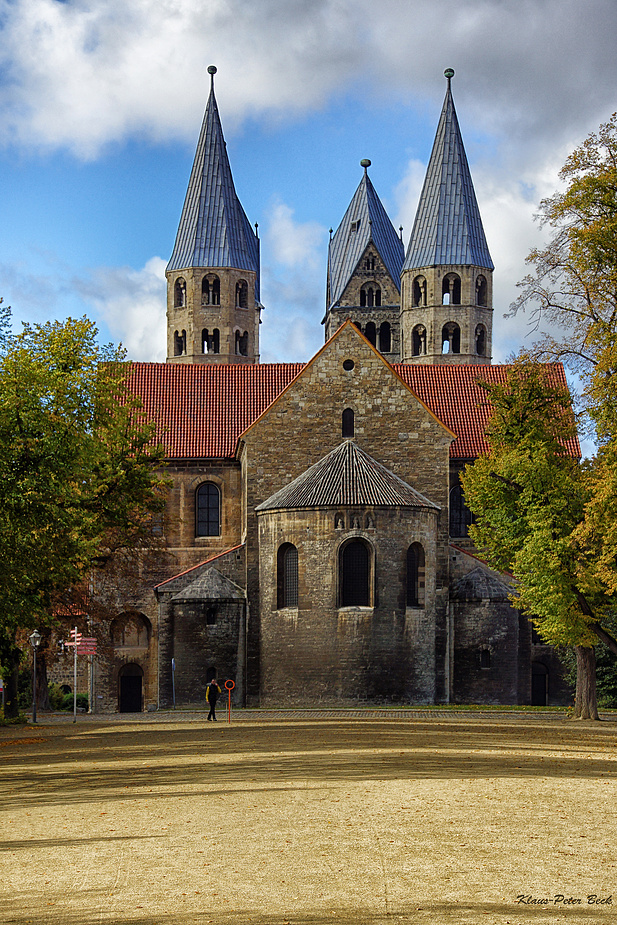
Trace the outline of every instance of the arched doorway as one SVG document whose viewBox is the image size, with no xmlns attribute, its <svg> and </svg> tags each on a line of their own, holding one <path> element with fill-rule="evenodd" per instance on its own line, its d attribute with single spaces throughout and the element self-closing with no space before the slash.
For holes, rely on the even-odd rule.
<svg viewBox="0 0 617 925">
<path fill-rule="evenodd" d="M 549 681 L 548 669 L 542 664 L 538 662 L 532 662 L 532 681 L 531 704 L 538 706 L 548 706 L 548 679 Z"/>
<path fill-rule="evenodd" d="M 132 663 L 122 667 L 119 674 L 119 713 L 129 713 L 142 712 L 143 686 L 143 670 L 139 665 Z"/>
</svg>

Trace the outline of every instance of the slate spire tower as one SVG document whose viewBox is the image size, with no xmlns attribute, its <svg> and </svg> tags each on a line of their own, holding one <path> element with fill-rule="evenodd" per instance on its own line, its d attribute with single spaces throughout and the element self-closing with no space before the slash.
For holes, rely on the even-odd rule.
<svg viewBox="0 0 617 925">
<path fill-rule="evenodd" d="M 393 227 L 368 175 L 369 160 L 361 160 L 364 174 L 347 210 L 329 245 L 326 305 L 324 321 L 326 341 L 349 318 L 390 362 L 399 362 L 400 275 L 404 258 L 403 243 Z"/>
<path fill-rule="evenodd" d="M 259 298 L 259 240 L 244 211 L 235 190 L 214 91 L 215 67 L 210 65 L 211 87 L 173 252 L 167 267 L 167 363 L 255 363 L 259 361 L 259 328 L 261 304 Z"/>
<path fill-rule="evenodd" d="M 401 360 L 405 363 L 438 364 L 489 364 L 491 360 L 492 332 L 492 277 L 493 267 L 484 232 L 451 92 L 452 68 L 444 72 L 448 82 L 446 94 L 401 276 Z"/>
</svg>

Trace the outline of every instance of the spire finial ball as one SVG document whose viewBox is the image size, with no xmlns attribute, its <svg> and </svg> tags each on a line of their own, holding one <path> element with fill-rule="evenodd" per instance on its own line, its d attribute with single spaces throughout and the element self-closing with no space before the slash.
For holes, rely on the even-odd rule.
<svg viewBox="0 0 617 925">
<path fill-rule="evenodd" d="M 446 68 L 444 72 L 444 76 L 448 79 L 448 81 L 453 77 L 455 73 L 454 69 L 450 68 Z"/>
<path fill-rule="evenodd" d="M 371 160 L 365 158 L 360 161 L 360 166 L 362 166 L 365 170 L 369 167 L 371 166 Z"/>
<path fill-rule="evenodd" d="M 209 65 L 207 69 L 208 74 L 212 76 L 217 73 L 217 67 L 213 65 Z"/>
</svg>

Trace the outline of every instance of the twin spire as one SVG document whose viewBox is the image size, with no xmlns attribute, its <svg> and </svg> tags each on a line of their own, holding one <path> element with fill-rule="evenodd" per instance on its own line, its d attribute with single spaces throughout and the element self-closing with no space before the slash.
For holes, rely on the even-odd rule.
<svg viewBox="0 0 617 925">
<path fill-rule="evenodd" d="M 210 66 L 211 87 L 173 252 L 167 267 L 167 272 L 192 268 L 232 268 L 252 271 L 257 274 L 256 298 L 259 298 L 259 240 L 248 219 L 236 194 L 214 91 L 215 66 Z"/>
</svg>

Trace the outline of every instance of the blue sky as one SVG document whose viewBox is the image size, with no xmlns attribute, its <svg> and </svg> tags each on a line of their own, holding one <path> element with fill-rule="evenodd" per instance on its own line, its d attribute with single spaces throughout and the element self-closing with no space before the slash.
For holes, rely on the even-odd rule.
<svg viewBox="0 0 617 925">
<path fill-rule="evenodd" d="M 134 360 L 165 360 L 165 265 L 172 248 L 209 87 L 208 64 L 217 64 L 216 92 L 237 190 L 250 221 L 259 223 L 262 259 L 262 297 L 266 307 L 261 332 L 262 361 L 305 361 L 322 343 L 328 228 L 337 226 L 361 177 L 360 159 L 371 158 L 371 178 L 396 227 L 402 224 L 407 241 L 446 86 L 442 70 L 454 66 L 453 92 L 495 270 L 495 361 L 530 341 L 526 318 L 503 319 L 525 269 L 524 255 L 543 238 L 532 218 L 540 199 L 558 188 L 558 171 L 568 152 L 612 113 L 615 103 L 617 3 L 607 0 L 381 0 L 379 7 L 366 0 L 69 0 L 0 0 L 0 293 L 12 306 L 16 323 L 87 314 L 98 323 L 102 338 L 123 342 Z"/>
</svg>

